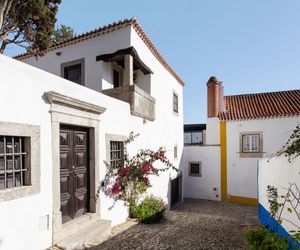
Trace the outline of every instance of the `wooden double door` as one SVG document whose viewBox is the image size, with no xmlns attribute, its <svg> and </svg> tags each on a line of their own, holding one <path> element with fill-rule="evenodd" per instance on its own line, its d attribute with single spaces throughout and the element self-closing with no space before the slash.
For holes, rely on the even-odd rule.
<svg viewBox="0 0 300 250">
<path fill-rule="evenodd" d="M 89 172 L 89 130 L 86 128 L 71 126 L 61 125 L 60 130 L 60 187 L 61 203 L 62 221 L 63 223 L 87 213 L 89 209 L 89 178 L 90 180 Z"/>
</svg>

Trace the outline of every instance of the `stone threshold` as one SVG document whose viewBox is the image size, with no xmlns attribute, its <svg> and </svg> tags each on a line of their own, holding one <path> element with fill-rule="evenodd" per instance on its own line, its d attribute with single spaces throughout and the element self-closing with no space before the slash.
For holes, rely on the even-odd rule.
<svg viewBox="0 0 300 250">
<path fill-rule="evenodd" d="M 108 236 L 111 232 L 111 221 L 107 220 L 101 220 L 97 214 L 89 213 L 63 224 L 62 230 L 55 237 L 53 247 L 57 247 L 59 249 L 71 250 L 76 249 L 84 249 L 89 246 L 92 246 L 91 242 L 100 242 Z"/>
</svg>

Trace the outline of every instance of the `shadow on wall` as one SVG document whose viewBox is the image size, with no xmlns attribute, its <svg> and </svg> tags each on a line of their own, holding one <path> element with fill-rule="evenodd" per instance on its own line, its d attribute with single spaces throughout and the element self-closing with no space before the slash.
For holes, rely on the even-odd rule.
<svg viewBox="0 0 300 250">
<path fill-rule="evenodd" d="M 172 207 L 178 203 L 183 202 L 183 172 L 180 167 L 181 167 L 181 163 L 183 159 L 182 155 L 181 153 L 181 157 L 179 161 L 179 166 L 177 174 L 171 178 L 172 177 L 169 178 L 168 193 L 168 202 L 169 200 L 168 208 L 171 209 L 172 209 Z"/>
</svg>

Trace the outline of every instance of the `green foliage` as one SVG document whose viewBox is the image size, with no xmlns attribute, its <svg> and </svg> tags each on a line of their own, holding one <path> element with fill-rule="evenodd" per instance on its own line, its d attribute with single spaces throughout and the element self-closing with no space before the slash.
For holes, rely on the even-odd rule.
<svg viewBox="0 0 300 250">
<path fill-rule="evenodd" d="M 267 187 L 267 194 L 270 212 L 270 216 L 280 224 L 284 221 L 297 230 L 291 230 L 288 232 L 292 234 L 290 241 L 300 242 L 300 213 L 299 209 L 300 201 L 300 190 L 296 183 L 290 183 L 285 194 L 279 196 L 278 191 L 276 187 L 269 185 Z M 289 213 L 294 214 L 296 219 L 294 221 L 288 220 L 283 217 L 285 210 Z"/>
<path fill-rule="evenodd" d="M 42 55 L 52 44 L 52 36 L 56 20 L 56 15 L 58 10 L 58 6 L 61 2 L 61 0 L 1 0 L 0 5 L 0 53 L 3 53 L 8 44 L 14 44 L 26 48 L 27 51 L 37 56 Z"/>
<path fill-rule="evenodd" d="M 66 40 L 71 38 L 74 37 L 74 31 L 71 27 L 64 25 L 62 25 L 58 28 L 57 28 L 54 30 L 52 39 L 53 43 L 59 43 Z"/>
<path fill-rule="evenodd" d="M 131 157 L 127 154 L 114 166 L 107 165 L 108 170 L 105 177 L 106 182 L 102 189 L 104 193 L 114 199 L 115 201 L 120 200 L 124 201 L 125 205 L 130 206 L 137 203 L 142 195 L 151 187 L 150 176 L 153 175 L 159 176 L 159 173 L 171 170 L 178 171 L 172 163 L 167 158 L 161 147 L 157 151 L 149 150 L 139 150 L 137 154 Z M 126 144 L 131 142 L 138 136 L 131 133 L 128 139 L 124 143 Z M 159 165 L 156 163 L 158 162 L 162 163 Z"/>
<path fill-rule="evenodd" d="M 245 238 L 250 249 L 253 250 L 284 250 L 288 249 L 288 246 L 287 239 L 281 236 L 277 233 L 270 232 L 265 228 L 260 227 L 246 231 Z"/>
<path fill-rule="evenodd" d="M 267 194 L 268 200 L 270 211 L 270 216 L 274 218 L 277 213 L 279 208 L 278 197 L 278 191 L 276 187 L 269 185 L 267 187 Z"/>
<path fill-rule="evenodd" d="M 280 152 L 278 153 L 280 154 L 284 153 L 287 158 L 288 158 L 289 162 L 291 162 L 291 160 L 299 156 L 300 156 L 300 124 L 298 124 L 295 128 L 292 134 L 286 143 L 283 147 L 283 150 Z"/>
<path fill-rule="evenodd" d="M 164 202 L 160 199 L 151 196 L 144 199 L 141 204 L 137 206 L 133 205 L 130 206 L 130 214 L 132 218 L 137 218 L 140 222 L 144 223 L 149 224 L 155 223 L 161 220 L 164 216 L 164 215 L 166 208 Z"/>
</svg>

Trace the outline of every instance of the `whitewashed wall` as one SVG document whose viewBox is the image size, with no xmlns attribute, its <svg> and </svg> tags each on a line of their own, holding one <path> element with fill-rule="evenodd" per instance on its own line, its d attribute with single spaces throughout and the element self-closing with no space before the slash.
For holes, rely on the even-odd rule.
<svg viewBox="0 0 300 250">
<path fill-rule="evenodd" d="M 59 76 L 61 72 L 60 64 L 85 57 L 85 86 L 100 92 L 103 89 L 112 88 L 112 80 L 111 67 L 110 63 L 101 62 L 96 62 L 96 56 L 101 54 L 112 53 L 118 50 L 132 46 L 136 49 L 140 58 L 155 73 L 150 76 L 143 76 L 142 81 L 138 84 L 156 99 L 156 118 L 154 122 L 143 123 L 142 119 L 138 119 L 139 124 L 134 128 L 134 132 L 141 129 L 144 131 L 146 143 L 144 147 L 148 146 L 154 149 L 165 146 L 167 150 L 167 156 L 174 161 L 175 166 L 179 166 L 183 148 L 183 88 L 178 82 L 162 65 L 155 57 L 136 32 L 131 25 L 86 41 L 50 52 L 37 60 L 32 58 L 23 61 L 27 63 Z M 173 115 L 173 90 L 178 94 L 179 104 L 179 115 Z M 157 195 L 164 196 L 165 188 L 153 191 Z M 106 130 L 113 134 L 114 128 L 109 121 Z M 175 144 L 178 148 L 178 155 L 177 160 L 173 158 Z M 142 134 L 138 140 L 143 144 Z M 61 56 L 56 55 L 57 51 L 62 52 Z M 172 172 L 172 179 L 177 173 Z M 150 87 L 149 82 L 152 82 Z M 148 83 L 148 86 L 144 85 Z"/>
<path fill-rule="evenodd" d="M 139 56 L 144 63 L 150 67 L 153 72 L 151 76 L 151 94 L 156 100 L 156 120 L 152 126 L 155 126 L 157 130 L 161 130 L 163 127 L 162 133 L 163 135 L 160 141 L 164 141 L 170 156 L 173 158 L 174 145 L 178 145 L 178 156 L 176 161 L 176 165 L 179 165 L 182 156 L 183 146 L 183 88 L 178 82 L 155 57 L 142 40 L 133 28 L 131 28 L 131 44 L 138 52 Z M 173 114 L 173 90 L 178 94 L 179 110 L 178 115 Z M 151 136 L 150 140 L 155 143 L 156 139 Z M 161 126 L 161 124 L 172 124 L 172 126 Z"/>
<path fill-rule="evenodd" d="M 207 146 L 188 146 L 184 147 L 183 154 L 184 155 L 183 160 L 181 164 L 181 168 L 183 171 L 183 181 L 184 185 L 183 190 L 184 197 L 189 198 L 205 199 L 214 200 L 220 200 L 221 196 L 220 183 L 220 146 Z M 202 168 L 202 177 L 189 176 L 188 165 L 189 161 L 196 162 L 200 161 Z"/>
<path fill-rule="evenodd" d="M 219 118 L 215 117 L 213 118 L 207 118 L 206 129 L 206 144 L 211 145 L 219 145 L 220 143 L 220 122 Z"/>
<path fill-rule="evenodd" d="M 240 132 L 262 131 L 263 135 L 263 156 L 266 157 L 282 148 L 282 147 L 289 137 L 297 123 L 300 122 L 300 116 L 297 117 L 285 118 L 263 119 L 227 122 L 227 164 L 228 186 L 228 195 L 229 195 L 253 198 L 257 198 L 257 170 L 258 158 L 240 158 L 239 154 L 240 148 Z"/>
<path fill-rule="evenodd" d="M 290 233 L 291 230 L 299 230 L 293 224 L 300 226 L 300 221 L 295 212 L 289 213 L 287 210 L 288 206 L 283 210 L 282 217 L 282 224 L 280 225 L 273 221 L 269 217 L 269 205 L 267 195 L 267 186 L 270 185 L 275 186 L 278 190 L 279 196 L 287 193 L 287 188 L 289 188 L 289 183 L 296 183 L 300 189 L 300 157 L 293 160 L 290 164 L 285 156 L 279 156 L 281 157 L 266 158 L 259 161 L 259 168 L 258 183 L 259 191 L 258 195 L 259 199 L 259 218 L 263 224 L 272 228 L 277 227 L 280 233 L 286 236 Z M 283 200 L 279 198 L 279 203 Z M 299 212 L 299 206 L 298 208 L 298 214 Z"/>
<path fill-rule="evenodd" d="M 118 50 L 130 47 L 130 25 L 114 32 L 110 32 L 94 38 L 72 45 L 68 46 L 49 52 L 44 56 L 37 59 L 33 57 L 23 60 L 26 63 L 61 77 L 61 64 L 64 63 L 84 58 L 85 64 L 85 86 L 95 90 L 100 91 L 111 87 L 112 78 L 111 73 L 111 65 L 102 61 L 96 62 L 96 56 L 114 52 Z M 57 52 L 61 52 L 60 56 L 56 55 Z"/>
<path fill-rule="evenodd" d="M 0 56 L 1 81 L 0 86 L 0 112 L 0 121 L 39 125 L 41 129 L 41 192 L 33 196 L 0 203 L 0 249 L 43 249 L 51 245 L 52 235 L 52 177 L 51 132 L 51 116 L 49 112 L 50 106 L 41 98 L 46 91 L 53 91 L 97 105 L 107 108 L 106 112 L 101 116 L 100 127 L 100 179 L 104 178 L 106 165 L 102 162 L 106 159 L 105 133 L 128 136 L 131 131 L 141 134 L 134 143 L 129 146 L 129 153 L 133 154 L 142 148 L 158 149 L 161 145 L 167 148 L 167 157 L 178 167 L 181 155 L 183 141 L 182 88 L 176 80 L 158 63 L 151 61 L 150 54 L 144 51 L 141 55 L 142 61 L 147 55 L 149 66 L 155 71 L 153 83 L 153 96 L 157 99 L 156 109 L 157 119 L 153 122 L 144 123 L 142 119 L 130 115 L 130 109 L 129 104 L 119 101 L 87 88 L 80 86 L 56 76 L 4 56 Z M 61 51 L 64 58 L 55 56 L 55 51 L 41 58 L 36 62 L 32 59 L 26 61 L 31 64 L 37 64 L 43 69 L 60 76 L 60 62 L 81 58 L 90 53 L 92 59 L 86 60 L 86 67 L 94 70 L 95 74 L 91 74 L 85 81 L 92 88 L 99 91 L 101 87 L 101 68 L 95 60 L 96 55 L 103 53 L 100 49 L 103 45 L 97 47 L 96 51 L 86 51 L 86 47 L 98 45 L 98 40 L 86 41 L 87 46 L 79 45 L 74 45 L 78 50 L 72 51 L 66 48 Z M 101 218 L 112 220 L 112 225 L 123 222 L 127 215 L 127 210 L 120 201 L 111 211 L 112 200 L 101 194 L 100 202 L 101 212 Z M 169 178 L 172 174 L 167 172 L 160 177 L 154 177 L 151 192 L 168 202 L 169 192 Z M 174 88 L 178 92 L 180 103 L 179 116 L 175 116 L 172 112 L 172 92 Z M 111 41 L 123 40 L 108 38 L 115 33 L 109 33 L 106 41 L 110 41 L 105 48 L 105 53 L 113 52 L 116 48 L 123 45 Z M 49 215 L 50 226 L 39 228 L 39 219 Z M 173 159 L 173 148 L 175 143 L 178 144 L 178 160 Z M 121 36 L 127 37 L 126 29 L 120 31 Z M 18 242 L 14 239 L 18 234 Z M 90 74 L 86 73 L 86 78 Z"/>
</svg>

